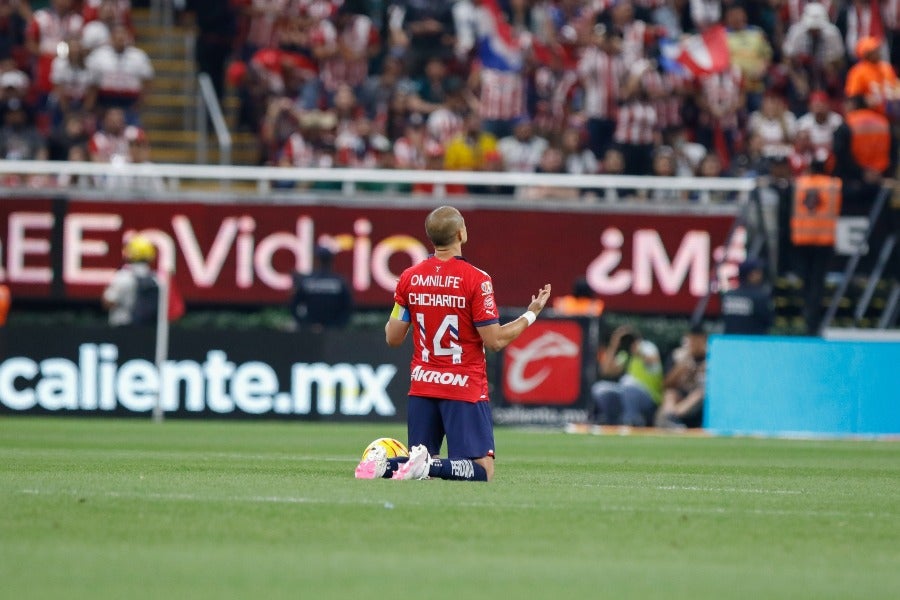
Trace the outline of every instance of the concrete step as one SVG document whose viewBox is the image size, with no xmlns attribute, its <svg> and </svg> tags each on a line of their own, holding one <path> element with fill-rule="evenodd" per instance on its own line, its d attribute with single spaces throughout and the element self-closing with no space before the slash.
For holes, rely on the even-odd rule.
<svg viewBox="0 0 900 600">
<path fill-rule="evenodd" d="M 169 93 L 161 92 L 151 89 L 150 93 L 145 97 L 142 109 L 145 112 L 166 108 L 177 108 L 181 109 L 187 106 L 194 106 L 195 102 L 194 98 L 177 93 Z"/>
<path fill-rule="evenodd" d="M 152 81 L 150 85 L 150 90 L 151 94 L 157 92 L 176 94 L 194 93 L 195 86 L 192 79 L 190 79 L 185 76 L 173 77 L 167 76 L 161 77 L 157 76 Z"/>
<path fill-rule="evenodd" d="M 183 129 L 185 126 L 183 114 L 179 112 L 156 110 L 149 110 L 145 108 L 141 113 L 140 124 L 147 131 L 149 136 L 154 130 L 169 129 L 174 130 L 179 129 Z"/>
<path fill-rule="evenodd" d="M 195 73 L 195 65 L 193 61 L 183 58 L 162 58 L 156 59 L 151 56 L 152 63 L 157 76 L 162 75 L 168 76 L 175 75 L 179 75 L 183 76 L 187 73 Z"/>
<path fill-rule="evenodd" d="M 186 106 L 195 107 L 195 99 L 193 95 L 187 96 L 181 91 L 167 92 L 151 88 L 149 93 L 145 98 L 142 110 L 147 111 L 158 109 L 162 109 L 177 108 L 182 109 Z M 231 97 L 227 97 L 223 100 L 221 108 L 227 116 L 228 112 L 236 110 L 239 106 L 239 99 Z"/>
<path fill-rule="evenodd" d="M 217 181 L 205 180 L 180 180 L 180 189 L 190 191 L 222 192 L 222 188 L 221 183 Z M 243 192 L 249 194 L 259 191 L 257 182 L 239 181 L 229 182 L 228 190 L 232 192 Z"/>
<path fill-rule="evenodd" d="M 164 163 L 195 164 L 197 159 L 196 147 L 162 147 L 152 146 L 151 153 L 153 162 Z M 259 162 L 259 150 L 254 148 L 237 147 L 232 149 L 231 156 L 232 164 L 256 166 Z M 207 152 L 207 160 L 209 164 L 218 164 L 219 158 L 219 153 L 217 145 L 210 145 Z"/>
<path fill-rule="evenodd" d="M 159 129 L 154 131 L 154 135 L 150 140 L 155 143 L 164 143 L 172 145 L 185 144 L 195 144 L 199 134 L 196 130 L 171 130 Z M 232 142 L 234 147 L 249 146 L 257 147 L 258 143 L 258 136 L 254 134 L 246 132 L 240 132 L 236 133 L 232 133 Z M 215 135 L 210 132 L 209 137 L 210 143 L 216 143 Z"/>
<path fill-rule="evenodd" d="M 193 53 L 193 45 L 187 45 L 184 39 L 169 36 L 160 38 L 147 38 L 137 39 L 135 45 L 146 52 L 150 58 L 154 63 L 158 60 L 185 60 L 192 59 Z"/>
<path fill-rule="evenodd" d="M 141 111 L 141 122 L 152 144 L 152 157 L 154 161 L 192 164 L 196 163 L 196 147 L 198 132 L 194 129 L 196 94 L 196 69 L 193 59 L 193 28 L 179 26 L 165 27 L 151 20 L 150 9 L 136 7 L 132 12 L 136 33 L 136 45 L 149 54 L 156 74 Z M 237 164 L 257 165 L 260 155 L 258 138 L 255 134 L 232 132 L 232 163 Z M 232 126 L 236 122 L 239 100 L 233 95 L 224 99 L 222 106 L 227 121 Z M 210 131 L 207 155 L 209 164 L 217 164 L 219 159 L 218 143 L 214 133 Z M 206 185 L 211 189 L 219 189 L 219 182 L 198 182 L 202 186 Z"/>
</svg>

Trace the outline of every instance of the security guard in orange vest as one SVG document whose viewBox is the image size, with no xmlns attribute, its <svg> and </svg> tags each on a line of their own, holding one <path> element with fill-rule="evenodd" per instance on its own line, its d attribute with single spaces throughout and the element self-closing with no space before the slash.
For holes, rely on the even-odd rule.
<svg viewBox="0 0 900 600">
<path fill-rule="evenodd" d="M 797 178 L 795 184 L 793 208 L 790 224 L 796 266 L 804 281 L 804 305 L 803 312 L 807 333 L 815 334 L 818 330 L 822 315 L 822 303 L 828 266 L 834 254 L 835 235 L 842 202 L 842 181 L 826 174 L 826 162 L 820 156 L 811 163 L 810 172 Z"/>
<path fill-rule="evenodd" d="M 854 96 L 849 99 L 844 123 L 834 132 L 833 149 L 835 156 L 834 175 L 843 181 L 844 207 L 844 214 L 857 215 L 867 215 L 870 208 L 885 178 L 891 176 L 897 165 L 897 139 L 892 134 L 890 121 L 882 113 L 867 107 L 864 96 Z"/>
<path fill-rule="evenodd" d="M 848 99 L 848 109 L 844 123 L 835 131 L 833 146 L 836 160 L 834 174 L 843 180 L 843 215 L 868 216 L 874 202 L 888 178 L 895 177 L 898 159 L 898 134 L 891 131 L 891 125 L 887 118 L 879 112 L 866 106 L 866 99 L 862 96 L 854 96 Z M 862 257 L 859 266 L 860 272 L 866 273 L 872 268 L 889 233 L 900 229 L 900 207 L 888 203 L 885 214 L 876 222 L 868 244 L 871 251 Z M 898 253 L 888 264 L 888 272 L 900 280 L 900 249 L 894 249 Z"/>
<path fill-rule="evenodd" d="M 795 181 L 793 211 L 791 219 L 791 239 L 794 246 L 815 246 L 834 247 L 837 222 L 841 210 L 842 196 L 842 180 L 825 174 L 822 161 L 812 163 L 819 167 L 813 173 L 799 176 Z"/>
<path fill-rule="evenodd" d="M 568 295 L 559 297 L 554 301 L 552 307 L 556 315 L 565 316 L 572 316 L 597 317 L 601 316 L 605 307 L 605 303 L 597 297 L 584 276 L 574 281 L 572 293 Z"/>
</svg>

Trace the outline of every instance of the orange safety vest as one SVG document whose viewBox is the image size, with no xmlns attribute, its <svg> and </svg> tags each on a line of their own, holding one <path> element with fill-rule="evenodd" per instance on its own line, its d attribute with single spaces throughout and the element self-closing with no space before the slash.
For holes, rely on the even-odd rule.
<svg viewBox="0 0 900 600">
<path fill-rule="evenodd" d="M 890 163 L 890 149 L 891 139 L 890 122 L 885 116 L 871 109 L 859 109 L 849 112 L 846 116 L 846 122 L 851 132 L 850 150 L 857 164 L 864 168 L 883 173 L 888 167 Z"/>
<path fill-rule="evenodd" d="M 553 304 L 554 311 L 561 315 L 574 316 L 601 316 L 605 307 L 603 300 L 584 297 L 578 297 L 570 295 L 555 298 Z"/>
<path fill-rule="evenodd" d="M 840 179 L 822 175 L 804 175 L 797 178 L 795 186 L 793 215 L 791 219 L 791 238 L 794 245 L 813 246 L 833 246 L 835 242 L 835 233 L 842 202 L 842 183 Z"/>
<path fill-rule="evenodd" d="M 9 288 L 5 284 L 0 284 L 0 326 L 5 325 L 10 308 L 11 300 Z"/>
</svg>

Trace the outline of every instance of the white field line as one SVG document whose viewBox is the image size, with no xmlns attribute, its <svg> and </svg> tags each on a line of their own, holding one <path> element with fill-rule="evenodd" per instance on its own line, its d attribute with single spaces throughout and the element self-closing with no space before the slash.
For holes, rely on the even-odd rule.
<svg viewBox="0 0 900 600">
<path fill-rule="evenodd" d="M 581 487 L 594 487 L 620 489 L 654 489 L 662 491 L 689 491 L 717 493 L 755 494 L 770 495 L 800 495 L 806 493 L 801 490 L 767 489 L 763 488 L 737 488 L 670 485 L 645 486 L 616 484 L 577 484 Z"/>
<path fill-rule="evenodd" d="M 21 494 L 31 496 L 68 496 L 82 498 L 103 498 L 170 502 L 174 501 L 212 503 L 233 503 L 307 505 L 363 505 L 382 506 L 387 509 L 399 508 L 435 506 L 432 502 L 417 501 L 413 498 L 405 497 L 401 500 L 320 498 L 296 496 L 263 496 L 205 495 L 185 493 L 129 492 L 115 492 L 93 493 L 75 490 L 41 490 L 33 488 L 20 489 Z M 722 515 L 735 514 L 774 517 L 834 518 L 853 520 L 859 518 L 876 519 L 897 519 L 900 514 L 870 511 L 856 512 L 833 510 L 795 509 L 777 509 L 709 507 L 687 507 L 679 505 L 667 506 L 656 505 L 644 507 L 637 506 L 601 504 L 592 509 L 600 512 L 645 514 L 654 513 L 709 515 Z M 521 509 L 558 510 L 560 507 L 539 503 L 509 503 L 502 506 L 508 509 Z M 474 502 L 453 502 L 453 507 L 482 508 L 498 508 L 496 501 Z M 368 482 L 361 482 L 365 485 L 373 485 Z"/>
<path fill-rule="evenodd" d="M 220 459 L 248 461 L 270 460 L 275 461 L 300 462 L 304 461 L 339 462 L 356 463 L 359 459 L 346 456 L 331 456 L 309 455 L 281 452 L 269 454 L 251 454 L 235 452 L 205 452 L 162 450 L 128 450 L 96 448 L 98 449 L 78 449 L 73 451 L 80 455 L 91 456 L 100 456 L 106 458 L 178 459 L 188 459 L 192 461 Z M 27 449 L 5 448 L 0 451 L 0 456 L 7 457 L 11 455 L 28 457 L 43 456 L 55 458 L 63 454 L 66 450 L 56 449 Z"/>
</svg>

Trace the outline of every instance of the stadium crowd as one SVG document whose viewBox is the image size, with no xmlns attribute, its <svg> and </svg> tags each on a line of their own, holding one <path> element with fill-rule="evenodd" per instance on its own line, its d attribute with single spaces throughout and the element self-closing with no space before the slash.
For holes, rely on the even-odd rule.
<svg viewBox="0 0 900 600">
<path fill-rule="evenodd" d="M 900 60 L 900 0 L 456 0 L 180 0 L 174 3 L 197 27 L 196 61 L 223 96 L 231 86 L 241 98 L 239 128 L 259 133 L 263 164 L 306 167 L 364 167 L 687 176 L 757 176 L 786 161 L 794 177 L 808 171 L 813 161 L 842 163 L 833 141 L 854 97 L 894 122 L 900 114 L 900 92 L 893 66 Z M 155 74 L 148 55 L 134 45 L 130 0 L 53 0 L 37 10 L 38 0 L 0 0 L 0 155 L 4 158 L 88 159 L 110 162 L 140 160 L 131 148 L 148 143 L 140 124 L 141 101 Z M 661 189 L 649 199 L 704 200 L 700 195 Z M 577 189 L 529 189 L 531 196 L 578 197 Z M 585 193 L 612 200 L 633 194 L 631 190 L 592 190 Z M 869 179 L 891 175 L 897 161 L 892 153 L 889 166 Z M 452 185 L 447 193 L 485 191 Z"/>
</svg>

